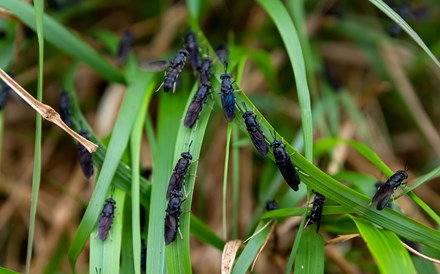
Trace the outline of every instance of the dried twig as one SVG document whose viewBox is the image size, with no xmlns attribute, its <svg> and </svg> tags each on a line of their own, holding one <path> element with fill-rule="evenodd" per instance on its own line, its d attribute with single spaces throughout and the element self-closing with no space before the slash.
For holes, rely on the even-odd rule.
<svg viewBox="0 0 440 274">
<path fill-rule="evenodd" d="M 65 131 L 69 134 L 85 147 L 91 153 L 96 151 L 98 147 L 97 145 L 81 136 L 77 133 L 68 127 L 62 120 L 59 114 L 51 107 L 47 105 L 40 102 L 33 97 L 23 88 L 16 82 L 6 73 L 0 68 L 0 78 L 1 78 L 25 101 L 32 107 L 45 119 L 55 124 Z"/>
<path fill-rule="evenodd" d="M 411 247 L 403 242 L 402 240 L 401 242 L 404 246 L 404 247 L 417 256 L 418 256 L 427 260 L 434 263 L 439 264 L 440 264 L 440 260 L 433 258 L 432 258 L 421 253 Z"/>
</svg>

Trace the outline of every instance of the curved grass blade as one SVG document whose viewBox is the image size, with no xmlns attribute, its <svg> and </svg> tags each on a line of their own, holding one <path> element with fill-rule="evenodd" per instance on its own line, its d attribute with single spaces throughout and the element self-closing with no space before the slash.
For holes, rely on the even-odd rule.
<svg viewBox="0 0 440 274">
<path fill-rule="evenodd" d="M 43 23 L 45 31 L 45 39 L 52 44 L 75 58 L 84 62 L 91 66 L 99 74 L 109 81 L 124 83 L 124 79 L 119 71 L 92 48 L 48 15 L 44 13 Z M 0 7 L 4 8 L 10 11 L 15 15 L 29 27 L 36 31 L 35 16 L 32 6 L 23 1 L 11 0 L 2 0 L 0 3 Z"/>
<path fill-rule="evenodd" d="M 408 25 L 404 19 L 385 3 L 383 1 L 379 0 L 368 0 L 383 12 L 391 19 L 395 22 L 400 25 L 400 26 L 429 56 L 440 69 L 440 63 L 438 60 L 415 31 Z"/>
<path fill-rule="evenodd" d="M 324 273 L 324 241 L 321 235 L 316 233 L 315 229 L 306 229 L 303 233 L 303 235 L 300 240 L 298 251 L 296 257 L 295 264 L 294 273 L 314 273 L 312 274 Z"/>
<path fill-rule="evenodd" d="M 191 234 L 196 237 L 201 241 L 205 243 L 209 244 L 214 247 L 221 251 L 224 248 L 225 242 L 221 239 L 203 222 L 200 219 L 196 218 L 194 214 L 191 214 L 190 223 Z"/>
<path fill-rule="evenodd" d="M 5 274 L 18 274 L 20 273 L 15 271 L 2 267 L 0 267 L 0 273 Z"/>
<path fill-rule="evenodd" d="M 304 58 L 296 29 L 290 17 L 285 8 L 279 0 L 268 1 L 262 0 L 256 1 L 266 10 L 276 25 L 281 35 L 290 59 L 295 77 L 299 102 L 301 110 L 301 119 L 304 142 L 304 150 L 306 159 L 312 162 L 313 156 L 313 124 L 311 111 L 310 94 L 308 86 L 304 61 Z"/>
<path fill-rule="evenodd" d="M 152 74 L 148 74 L 137 71 L 132 73 L 134 79 L 130 82 L 119 112 L 113 132 L 110 141 L 100 174 L 97 180 L 96 186 L 90 201 L 74 239 L 68 255 L 69 261 L 74 270 L 76 261 L 98 219 L 101 207 L 106 197 L 105 196 L 109 188 L 117 169 L 122 156 L 127 145 L 130 133 L 142 104 L 144 96 L 150 96 L 152 92 L 154 83 Z"/>
<path fill-rule="evenodd" d="M 381 231 L 373 225 L 358 218 L 351 218 L 354 220 L 364 241 L 365 241 L 377 264 L 381 273 L 416 273 L 410 257 L 407 250 L 402 245 L 399 238 L 393 233 L 389 231 Z"/>
</svg>

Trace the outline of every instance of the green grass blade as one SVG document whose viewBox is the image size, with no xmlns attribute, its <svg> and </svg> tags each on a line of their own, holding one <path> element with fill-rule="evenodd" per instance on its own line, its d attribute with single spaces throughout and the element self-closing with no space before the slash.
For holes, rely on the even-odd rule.
<svg viewBox="0 0 440 274">
<path fill-rule="evenodd" d="M 134 256 L 133 232 L 132 223 L 132 205 L 131 207 L 132 202 L 129 196 L 126 195 L 123 214 L 122 241 L 121 245 L 120 264 L 120 273 L 135 273 L 135 268 L 138 264 L 140 267 L 140 260 L 135 261 Z"/>
<path fill-rule="evenodd" d="M 170 273 L 191 273 L 190 242 L 189 236 L 190 228 L 190 212 L 194 187 L 198 165 L 197 159 L 199 159 L 200 152 L 209 118 L 212 111 L 212 101 L 208 98 L 208 103 L 204 106 L 197 123 L 192 130 L 183 126 L 183 118 L 197 88 L 197 82 L 193 88 L 191 93 L 187 100 L 184 111 L 177 121 L 179 124 L 179 131 L 178 131 L 173 163 L 176 163 L 183 151 L 187 151 L 189 144 L 192 140 L 191 153 L 193 157 L 193 162 L 188 171 L 188 175 L 185 180 L 185 188 L 188 196 L 182 206 L 182 214 L 180 217 L 180 226 L 183 238 L 183 239 L 178 238 L 177 240 L 166 247 L 166 259 L 168 271 Z M 214 82 L 213 84 L 213 90 L 219 87 Z M 163 192 L 162 200 L 165 195 L 165 192 Z M 167 182 L 170 180 L 168 175 Z"/>
<path fill-rule="evenodd" d="M 0 267 L 0 273 L 3 274 L 20 274 L 20 273 L 3 267 Z"/>
<path fill-rule="evenodd" d="M 311 273 L 313 274 L 324 273 L 324 241 L 321 235 L 316 233 L 314 226 L 313 229 L 306 229 L 303 234 L 300 240 L 299 249 L 296 257 L 294 273 Z"/>
<path fill-rule="evenodd" d="M 173 145 L 177 140 L 177 130 L 181 121 L 183 106 L 181 102 L 185 100 L 182 93 L 169 94 L 160 92 L 159 96 L 158 119 L 156 151 L 160 152 L 155 155 L 154 160 L 154 167 L 152 177 L 152 189 L 151 196 L 147 246 L 147 250 L 154 250 L 154 252 L 149 252 L 147 258 L 147 268 L 146 273 L 164 273 L 165 269 L 165 253 L 164 230 L 164 222 L 166 206 L 166 192 L 173 168 L 175 150 Z M 187 150 L 187 147 L 179 153 Z M 183 212 L 181 219 L 185 214 Z"/>
<path fill-rule="evenodd" d="M 440 218 L 438 214 L 428 206 L 425 202 L 412 192 L 407 193 L 407 195 L 417 204 L 437 223 L 437 225 L 440 225 Z"/>
<path fill-rule="evenodd" d="M 30 273 L 35 225 L 36 215 L 41 179 L 41 150 L 42 128 L 42 119 L 41 115 L 36 114 L 35 148 L 34 153 L 34 161 L 32 181 L 32 196 L 30 214 L 27 250 L 26 259 L 26 274 Z M 38 73 L 37 96 L 38 101 L 42 102 L 43 96 L 43 85 L 44 53 L 44 40 L 43 23 L 42 25 L 44 10 L 44 0 L 37 0 L 34 2 L 35 8 L 35 23 L 37 27 L 38 47 Z"/>
<path fill-rule="evenodd" d="M 45 39 L 50 43 L 77 59 L 86 63 L 94 69 L 98 73 L 106 79 L 110 81 L 120 82 L 121 83 L 125 81 L 122 75 L 118 70 L 87 44 L 77 37 L 48 15 L 44 14 L 43 22 L 45 31 Z M 35 14 L 32 6 L 23 1 L 11 0 L 2 0 L 0 3 L 0 7 L 4 8 L 10 11 L 28 26 L 36 31 Z"/>
<path fill-rule="evenodd" d="M 383 12 L 391 19 L 399 25 L 429 56 L 440 69 L 440 63 L 431 51 L 426 45 L 416 32 L 408 25 L 404 19 L 385 3 L 383 1 L 379 0 L 368 0 Z"/>
<path fill-rule="evenodd" d="M 228 179 L 229 161 L 230 143 L 233 124 L 229 123 L 228 124 L 226 140 L 225 155 L 224 165 L 223 182 L 222 203 L 222 228 L 223 238 L 226 242 L 227 240 L 227 229 L 228 231 L 227 222 L 227 189 Z"/>
<path fill-rule="evenodd" d="M 148 74 L 139 72 L 137 73 L 133 72 L 134 77 L 136 77 L 136 81 L 130 82 L 120 110 L 116 122 L 110 141 L 103 165 L 90 201 L 82 220 L 76 233 L 71 247 L 68 256 L 70 264 L 74 268 L 76 261 L 97 221 L 106 195 L 128 142 L 131 131 L 142 104 L 144 96 L 152 92 L 153 88 L 152 78 L 152 74 Z"/>
<path fill-rule="evenodd" d="M 96 269 L 101 269 L 101 273 L 118 274 L 120 273 L 120 259 L 122 238 L 123 216 L 124 208 L 125 192 L 115 188 L 113 198 L 116 202 L 116 206 L 114 214 L 113 223 L 109 232 L 107 239 L 103 241 L 97 237 L 98 231 L 98 226 L 95 226 L 95 228 L 90 236 L 90 273 L 96 273 Z M 111 197 L 111 191 L 108 191 L 106 198 Z M 101 213 L 104 202 L 101 206 L 100 211 Z"/>
<path fill-rule="evenodd" d="M 301 112 L 301 117 L 304 142 L 304 150 L 306 159 L 312 162 L 313 156 L 313 126 L 310 99 L 310 93 L 308 89 L 304 58 L 296 29 L 290 17 L 285 8 L 279 0 L 268 1 L 262 0 L 258 0 L 258 2 L 268 13 L 276 25 L 281 35 L 288 53 L 292 66 L 294 72 Z"/>
<path fill-rule="evenodd" d="M 139 196 L 140 190 L 140 154 L 142 131 L 143 124 L 149 98 L 146 97 L 141 108 L 133 129 L 131 136 L 130 143 L 132 178 L 131 198 L 132 206 L 132 214 L 133 258 L 134 262 L 139 262 L 140 262 L 141 258 L 140 249 L 141 251 L 141 241 L 140 212 L 140 194 Z M 134 273 L 137 274 L 141 274 L 140 263 L 135 263 L 134 266 L 135 266 Z"/>
<path fill-rule="evenodd" d="M 419 178 L 409 187 L 405 188 L 405 189 L 400 195 L 396 197 L 396 199 L 412 191 L 428 181 L 437 178 L 439 175 L 440 177 L 440 166 L 438 167 L 437 167 L 428 173 L 424 175 Z"/>
<path fill-rule="evenodd" d="M 373 225 L 365 222 L 358 218 L 353 218 L 357 226 L 362 237 L 366 243 L 376 262 L 381 273 L 416 273 L 408 252 L 401 243 L 399 238 L 393 233 L 389 231 L 381 231 Z"/>
</svg>

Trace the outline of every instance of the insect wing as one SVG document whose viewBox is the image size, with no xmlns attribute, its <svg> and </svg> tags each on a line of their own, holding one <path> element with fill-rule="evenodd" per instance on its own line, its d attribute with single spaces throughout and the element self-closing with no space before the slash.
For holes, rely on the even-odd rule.
<svg viewBox="0 0 440 274">
<path fill-rule="evenodd" d="M 99 221 L 99 226 L 98 235 L 101 240 L 104 241 L 107 237 L 109 233 L 109 231 L 112 225 L 113 220 L 112 216 L 102 216 Z"/>
<path fill-rule="evenodd" d="M 157 72 L 166 70 L 170 64 L 170 62 L 165 60 L 157 60 L 153 61 L 149 61 L 143 62 L 141 64 L 141 68 L 146 71 L 153 72 Z"/>
<path fill-rule="evenodd" d="M 372 200 L 373 204 L 374 202 L 378 202 L 377 205 L 377 210 L 382 210 L 387 204 L 394 190 L 390 184 L 386 183 L 379 186 L 377 191 L 373 197 Z"/>
<path fill-rule="evenodd" d="M 235 94 L 234 96 L 233 91 L 231 92 L 225 93 L 224 94 L 222 90 L 222 97 L 221 95 L 222 104 L 224 112 L 225 117 L 228 122 L 230 122 L 234 119 L 235 115 Z"/>
<path fill-rule="evenodd" d="M 193 100 L 189 106 L 184 119 L 184 125 L 189 128 L 193 127 L 193 126 L 197 120 L 202 109 L 203 104 L 202 102 Z"/>
<path fill-rule="evenodd" d="M 178 227 L 178 217 L 170 215 L 167 214 L 165 218 L 164 231 L 165 244 L 167 245 L 174 241 L 176 238 Z"/>
<path fill-rule="evenodd" d="M 254 131 L 250 132 L 249 133 L 249 134 L 254 145 L 259 152 L 265 157 L 267 156 L 268 150 L 268 144 L 266 143 L 264 135 L 260 129 L 255 129 Z"/>
<path fill-rule="evenodd" d="M 277 162 L 277 164 L 281 173 L 288 184 L 294 191 L 298 191 L 300 182 L 300 179 L 296 170 L 295 171 L 295 167 L 291 164 L 290 159 L 291 158 L 287 158 L 284 162 Z"/>
<path fill-rule="evenodd" d="M 170 181 L 168 186 L 167 195 L 166 194 L 167 199 L 170 199 L 172 193 L 178 191 L 176 192 L 180 192 L 181 188 L 182 188 L 183 184 L 184 175 L 180 174 L 176 172 L 173 172 L 172 177 L 171 175 Z"/>
</svg>

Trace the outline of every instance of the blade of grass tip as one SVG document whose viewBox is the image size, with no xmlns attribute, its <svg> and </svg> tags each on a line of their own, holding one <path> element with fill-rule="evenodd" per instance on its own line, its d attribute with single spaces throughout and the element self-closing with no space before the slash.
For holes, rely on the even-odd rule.
<svg viewBox="0 0 440 274">
<path fill-rule="evenodd" d="M 416 273 L 414 266 L 408 252 L 401 243 L 399 238 L 393 232 L 380 230 L 373 225 L 365 222 L 358 218 L 352 217 L 356 224 L 362 237 L 366 243 L 376 262 L 381 273 Z"/>
<path fill-rule="evenodd" d="M 123 219 L 125 192 L 115 188 L 112 196 L 110 189 L 105 196 L 108 198 L 112 197 L 116 203 L 115 206 L 113 222 L 109 231 L 108 237 L 103 242 L 98 236 L 99 227 L 97 225 L 90 235 L 90 273 L 95 273 L 97 269 L 101 269 L 101 273 L 118 274 L 120 273 L 120 261 L 122 237 Z M 101 210 L 102 212 L 103 205 L 101 205 Z"/>
<path fill-rule="evenodd" d="M 86 63 L 107 80 L 121 83 L 125 82 L 119 70 L 105 59 L 91 47 L 47 14 L 44 14 L 43 22 L 45 31 L 45 39 L 56 47 L 77 59 L 85 62 Z M 10 11 L 29 27 L 34 30 L 36 30 L 34 7 L 24 1 L 8 0 L 2 0 L 0 3 L 0 7 L 4 8 Z"/>
<path fill-rule="evenodd" d="M 167 246 L 165 251 L 167 267 L 169 273 L 192 273 L 190 243 L 190 228 L 192 225 L 189 221 L 197 218 L 191 216 L 190 211 L 191 213 L 192 196 L 194 192 L 194 188 L 198 165 L 198 160 L 193 160 L 191 165 L 188 170 L 188 174 L 185 180 L 184 186 L 187 194 L 186 200 L 182 205 L 182 214 L 180 217 L 180 228 L 183 239 L 178 238 L 172 243 Z M 174 156 L 174 163 L 176 163 L 181 156 L 181 153 L 188 150 L 188 144 L 192 141 L 191 152 L 193 159 L 199 159 L 200 152 L 206 129 L 212 110 L 213 101 L 209 101 L 203 109 L 199 117 L 197 124 L 191 129 L 184 127 L 183 123 L 185 112 L 181 113 L 181 119 L 176 121 L 179 125 L 175 147 Z M 194 83 L 191 93 L 186 102 L 185 110 L 187 109 L 192 100 L 193 96 L 197 90 L 198 83 Z M 213 91 L 219 88 L 217 84 L 213 82 Z"/>
<path fill-rule="evenodd" d="M 147 109 L 149 98 L 145 97 L 145 98 L 140 110 L 140 115 L 138 115 L 137 119 L 133 128 L 130 141 L 131 155 L 132 181 L 131 195 L 132 209 L 132 225 L 133 247 L 133 257 L 134 262 L 140 262 L 141 258 L 140 249 L 141 251 L 141 239 L 140 235 L 141 231 L 140 222 L 140 202 L 139 198 L 140 189 L 139 185 L 140 181 L 140 153 L 142 132 L 142 128 L 144 121 L 145 114 Z M 135 274 L 140 274 L 141 271 L 139 263 L 135 263 Z"/>
<path fill-rule="evenodd" d="M 233 126 L 232 123 L 228 123 L 227 134 L 225 153 L 224 170 L 223 186 L 222 207 L 222 226 L 223 240 L 227 241 L 227 205 L 226 207 L 227 199 L 227 181 L 229 165 L 229 157 L 230 143 L 232 130 Z"/>
<path fill-rule="evenodd" d="M 32 183 L 32 196 L 29 220 L 29 228 L 27 249 L 26 262 L 26 274 L 30 273 L 31 262 L 34 236 L 37 206 L 41 179 L 41 149 L 42 127 L 42 118 L 40 115 L 36 115 L 36 125 L 35 140 L 34 161 Z M 35 12 L 35 17 L 37 29 L 38 45 L 38 73 L 37 96 L 37 100 L 41 102 L 43 98 L 43 85 L 44 53 L 44 36 L 42 20 L 43 20 L 44 6 L 44 0 L 37 0 L 34 2 Z"/>
<path fill-rule="evenodd" d="M 136 81 L 130 82 L 124 97 L 112 134 L 104 162 L 93 193 L 91 199 L 79 226 L 78 230 L 74 237 L 71 248 L 69 249 L 68 258 L 72 268 L 74 271 L 76 261 L 97 221 L 106 195 L 120 162 L 122 156 L 126 148 L 131 131 L 142 104 L 144 96 L 153 92 L 154 83 L 152 74 L 138 71 L 133 73 L 133 77 L 136 77 Z"/>
<path fill-rule="evenodd" d="M 313 274 L 324 273 L 324 241 L 321 235 L 316 233 L 315 229 L 311 229 L 309 228 L 303 233 L 303 237 L 301 237 L 299 246 L 299 250 L 297 254 L 296 259 L 294 273 L 311 273 Z"/>
<path fill-rule="evenodd" d="M 184 94 L 180 92 L 176 92 L 175 94 L 159 93 L 159 102 L 157 128 L 157 138 L 156 151 L 160 152 L 155 155 L 154 160 L 154 167 L 152 175 L 152 187 L 150 203 L 147 246 L 147 250 L 154 250 L 154 252 L 148 252 L 146 266 L 146 273 L 165 273 L 165 259 L 164 222 L 166 206 L 166 193 L 168 185 L 173 168 L 173 158 L 175 151 L 174 145 L 176 142 L 178 125 L 183 112 L 183 105 L 182 103 Z"/>
<path fill-rule="evenodd" d="M 431 51 L 415 31 L 408 25 L 404 19 L 385 3 L 383 1 L 379 0 L 369 0 L 369 3 L 370 2 L 383 12 L 391 19 L 399 25 L 429 56 L 440 69 L 440 63 L 433 53 Z"/>
<path fill-rule="evenodd" d="M 292 67 L 295 77 L 299 102 L 301 110 L 301 120 L 303 133 L 305 158 L 311 162 L 313 159 L 313 125 L 311 110 L 310 96 L 305 69 L 304 58 L 296 29 L 286 9 L 279 0 L 268 1 L 262 0 L 256 1 L 263 7 L 270 16 L 279 30 L 289 56 Z"/>
</svg>

